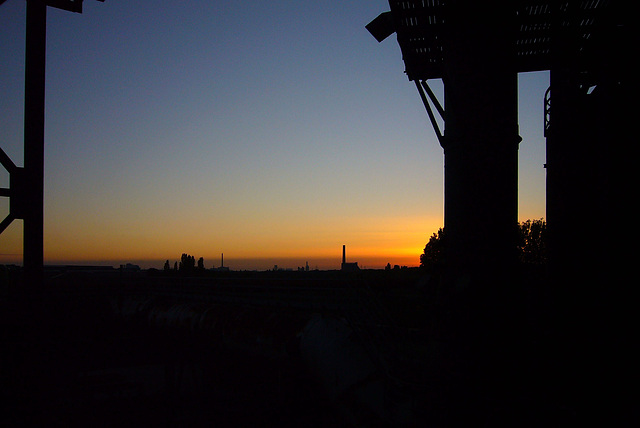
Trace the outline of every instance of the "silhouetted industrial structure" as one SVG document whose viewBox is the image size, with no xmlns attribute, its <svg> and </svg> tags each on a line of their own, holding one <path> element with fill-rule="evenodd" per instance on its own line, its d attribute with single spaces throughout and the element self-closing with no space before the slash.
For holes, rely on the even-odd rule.
<svg viewBox="0 0 640 428">
<path fill-rule="evenodd" d="M 342 253 L 342 257 L 341 270 L 344 271 L 358 271 L 359 269 L 357 262 L 346 262 L 346 245 L 343 245 Z"/>
<path fill-rule="evenodd" d="M 515 244 L 514 225 L 517 221 L 517 154 L 518 150 L 517 73 L 544 70 L 551 70 L 551 90 L 545 97 L 547 152 L 547 221 L 549 229 L 550 263 L 557 269 L 565 270 L 584 257 L 585 239 L 583 217 L 596 206 L 600 218 L 612 220 L 612 196 L 619 187 L 613 180 L 618 175 L 616 154 L 604 147 L 607 141 L 623 141 L 631 126 L 624 119 L 628 57 L 624 2 L 579 0 L 572 1 L 532 0 L 493 2 L 430 0 L 425 1 L 389 0 L 390 11 L 382 14 L 366 27 L 380 42 L 395 31 L 401 49 L 408 78 L 416 84 L 445 155 L 445 227 L 447 231 L 447 262 L 454 272 L 476 272 L 489 266 L 503 268 L 513 263 Z M 443 107 L 428 86 L 427 80 L 442 78 L 445 90 Z M 439 128 L 434 108 L 445 122 L 444 134 Z"/>
<path fill-rule="evenodd" d="M 45 96 L 46 45 L 46 12 L 47 6 L 78 13 L 82 12 L 82 0 L 27 0 L 26 31 L 24 145 L 24 167 L 17 167 L 1 148 L 0 151 L 0 161 L 10 174 L 10 188 L 1 190 L 0 195 L 10 197 L 10 213 L 0 224 L 0 233 L 5 230 L 14 219 L 24 219 L 23 262 L 25 271 L 32 283 L 41 283 L 43 270 L 44 154 Z"/>
<path fill-rule="evenodd" d="M 224 265 L 224 255 L 225 254 L 221 253 L 221 263 L 220 267 L 216 268 L 214 266 L 213 270 L 223 272 L 229 271 L 230 270 L 229 267 L 225 266 Z"/>
<path fill-rule="evenodd" d="M 240 425 L 260 425 L 268 415 L 279 425 L 312 426 L 312 417 L 331 416 L 322 426 L 342 426 L 345 418 L 358 426 L 567 426 L 593 424 L 620 425 L 610 421 L 621 413 L 604 405 L 628 373 L 616 373 L 623 357 L 616 334 L 628 341 L 633 337 L 615 329 L 616 306 L 612 296 L 622 287 L 607 275 L 618 259 L 614 243 L 624 222 L 617 221 L 622 185 L 621 148 L 630 135 L 626 18 L 621 2 L 589 0 L 492 2 L 423 0 L 389 2 L 391 9 L 367 26 L 379 41 L 396 31 L 409 79 L 415 82 L 445 153 L 445 219 L 448 271 L 443 285 L 419 270 L 360 271 L 357 275 L 334 271 L 245 273 L 180 276 L 169 271 L 127 276 L 112 269 L 58 269 L 47 278 L 49 286 L 35 294 L 7 287 L 0 298 L 1 342 L 7 350 L 0 365 L 1 397 L 12 411 L 1 414 L 5 425 L 50 424 L 116 425 L 157 422 L 208 427 L 231 416 Z M 524 305 L 511 269 L 515 263 L 515 229 L 517 221 L 517 72 L 551 69 L 551 89 L 545 96 L 548 186 L 547 190 L 553 293 L 536 289 L 530 306 Z M 25 168 L 19 168 L 0 150 L 0 160 L 11 174 L 11 188 L 0 190 L 0 195 L 11 197 L 11 213 L 1 224 L 1 231 L 15 218 L 25 218 L 25 270 L 37 272 L 42 263 L 42 142 L 44 71 L 44 29 L 46 4 L 79 9 L 81 2 L 28 0 L 27 83 L 28 110 L 25 119 Z M 597 249 L 587 244 L 592 223 L 586 212 L 594 212 L 613 229 Z M 444 79 L 445 103 L 441 106 L 426 82 L 434 77 Z M 441 133 L 431 106 L 443 117 L 446 129 Z M 344 244 L 341 271 L 358 264 L 347 263 Z M 555 311 L 548 326 L 543 308 Z M 552 294 L 553 304 L 539 304 Z"/>
<path fill-rule="evenodd" d="M 593 409 L 606 399 L 601 392 L 612 389 L 611 375 L 603 372 L 612 361 L 591 350 L 611 347 L 617 332 L 626 325 L 621 273 L 630 268 L 619 238 L 625 234 L 620 217 L 630 182 L 625 175 L 630 172 L 622 147 L 631 140 L 631 92 L 629 80 L 632 36 L 629 31 L 629 2 L 600 0 L 517 0 L 506 2 L 482 2 L 470 0 L 389 0 L 390 9 L 366 26 L 379 42 L 395 32 L 409 80 L 414 81 L 444 153 L 445 281 L 450 297 L 447 304 L 455 319 L 447 333 L 453 344 L 452 360 L 466 379 L 466 386 L 483 384 L 505 396 L 519 384 L 514 380 L 523 373 L 512 371 L 522 357 L 517 342 L 526 332 L 519 313 L 525 304 L 523 282 L 515 268 L 517 205 L 518 144 L 517 75 L 522 72 L 550 70 L 550 88 L 544 96 L 546 150 L 548 250 L 549 258 L 546 307 L 552 315 L 545 314 L 552 325 L 543 345 L 555 355 L 544 373 L 556 393 L 571 396 L 582 410 Z M 444 84 L 444 106 L 438 100 L 426 81 L 441 78 Z M 444 133 L 440 129 L 436 114 L 444 121 Z"/>
</svg>

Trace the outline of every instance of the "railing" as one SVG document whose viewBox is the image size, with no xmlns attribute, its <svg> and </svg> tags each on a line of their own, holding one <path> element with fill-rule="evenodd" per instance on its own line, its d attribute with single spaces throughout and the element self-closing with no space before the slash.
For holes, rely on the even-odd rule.
<svg viewBox="0 0 640 428">
<path fill-rule="evenodd" d="M 551 91 L 551 86 L 545 91 L 544 102 L 544 136 L 547 137 L 551 127 L 551 99 L 550 95 Z"/>
</svg>

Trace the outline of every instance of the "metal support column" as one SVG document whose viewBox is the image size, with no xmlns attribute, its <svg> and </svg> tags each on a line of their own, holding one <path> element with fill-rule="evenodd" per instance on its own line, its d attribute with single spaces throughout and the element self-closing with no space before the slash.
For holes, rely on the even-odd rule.
<svg viewBox="0 0 640 428">
<path fill-rule="evenodd" d="M 43 218 L 44 206 L 43 202 L 44 190 L 44 136 L 45 114 L 45 77 L 46 55 L 46 0 L 27 0 L 25 83 L 24 155 L 25 204 L 24 217 L 24 269 L 30 283 L 38 283 L 42 282 L 43 266 Z"/>
<path fill-rule="evenodd" d="M 475 12 L 452 16 L 443 75 L 445 99 L 445 133 L 444 137 L 445 173 L 445 229 L 447 236 L 447 262 L 454 276 L 488 277 L 493 278 L 511 268 L 516 256 L 517 194 L 517 156 L 519 143 L 517 97 L 517 73 L 512 64 L 509 15 L 495 10 L 477 2 L 467 2 L 466 8 Z"/>
<path fill-rule="evenodd" d="M 452 320 L 447 330 L 456 369 L 469 385 L 482 385 L 489 395 L 502 396 L 513 389 L 513 374 L 520 358 L 515 338 L 520 334 L 518 285 L 516 281 L 518 201 L 518 151 L 519 147 L 517 73 L 512 61 L 511 24 L 508 13 L 489 6 L 485 2 L 463 1 L 461 6 L 466 12 L 451 17 L 443 67 L 445 130 L 443 141 L 444 157 L 444 212 L 446 285 L 452 296 L 449 308 Z M 463 405 L 476 418 L 482 418 L 482 409 L 473 407 L 478 397 Z"/>
</svg>

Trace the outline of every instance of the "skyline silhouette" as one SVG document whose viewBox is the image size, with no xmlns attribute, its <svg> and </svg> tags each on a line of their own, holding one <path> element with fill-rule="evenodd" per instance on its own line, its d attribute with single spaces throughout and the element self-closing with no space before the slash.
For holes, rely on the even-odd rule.
<svg viewBox="0 0 640 428">
<path fill-rule="evenodd" d="M 394 0 L 369 15 L 370 2 L 336 6 L 336 2 L 179 5 L 145 0 L 128 7 L 85 8 L 80 20 L 56 10 L 80 11 L 81 1 L 53 2 L 49 35 L 45 38 L 46 0 L 27 0 L 26 81 L 19 81 L 19 37 L 12 38 L 23 8 L 0 0 L 0 10 L 15 20 L 0 29 L 0 56 L 11 60 L 0 72 L 0 161 L 10 175 L 10 186 L 0 181 L 0 195 L 12 205 L 0 228 L 24 218 L 1 236 L 0 256 L 19 255 L 16 232 L 24 224 L 24 268 L 0 263 L 0 341 L 7 350 L 0 365 L 4 425 L 59 425 L 319 426 L 473 426 L 624 425 L 630 407 L 621 387 L 631 370 L 626 363 L 632 300 L 628 283 L 631 253 L 621 247 L 623 194 L 630 182 L 628 160 L 617 147 L 632 136 L 628 10 L 623 3 L 541 0 L 496 4 L 468 0 L 442 1 Z M 386 65 L 400 60 L 384 39 L 395 32 L 406 76 Z M 368 15 L 375 20 L 366 26 L 380 46 L 365 43 L 363 28 Z M 12 142 L 24 138 L 24 167 Z M 51 53 L 45 86 L 44 39 Z M 268 263 L 267 269 L 241 268 L 243 263 Z M 24 119 L 17 113 L 20 95 L 24 98 Z M 594 239 L 598 220 L 607 228 Z"/>
<path fill-rule="evenodd" d="M 186 250 L 213 261 L 222 250 L 238 259 L 331 258 L 342 243 L 349 242 L 350 254 L 364 266 L 374 264 L 365 260 L 379 258 L 381 267 L 390 263 L 418 265 L 418 257 L 428 237 L 443 225 L 442 152 L 413 88 L 403 74 L 398 45 L 392 38 L 378 45 L 363 27 L 389 4 L 363 1 L 346 5 L 268 3 L 246 10 L 241 5 L 200 5 L 184 8 L 172 3 L 140 2 L 126 7 L 113 3 L 85 2 L 82 16 L 52 9 L 48 12 L 44 238 L 45 264 L 114 262 L 116 266 L 130 261 L 159 260 Z M 22 164 L 24 53 L 24 2 L 7 1 L 0 10 L 0 56 L 4 62 L 0 75 L 0 139 L 3 148 L 18 166 Z M 543 97 L 548 84 L 548 73 L 520 74 L 520 220 L 544 217 L 544 178 Z M 22 221 L 15 221 L 0 237 L 0 263 L 22 263 Z M 437 80 L 431 84 L 439 96 L 443 90 Z M 8 175 L 1 172 L 0 187 L 6 186 Z M 8 210 L 8 201 L 0 198 L 0 210 Z"/>
</svg>

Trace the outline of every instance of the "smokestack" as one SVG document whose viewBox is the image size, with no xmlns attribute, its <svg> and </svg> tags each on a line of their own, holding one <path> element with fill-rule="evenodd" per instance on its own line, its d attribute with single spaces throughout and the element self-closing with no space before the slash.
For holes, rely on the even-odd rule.
<svg viewBox="0 0 640 428">
<path fill-rule="evenodd" d="M 346 264 L 346 245 L 343 245 L 342 260 L 343 265 L 345 262 Z"/>
<path fill-rule="evenodd" d="M 225 254 L 221 253 L 221 267 L 224 267 L 224 255 Z"/>
</svg>

